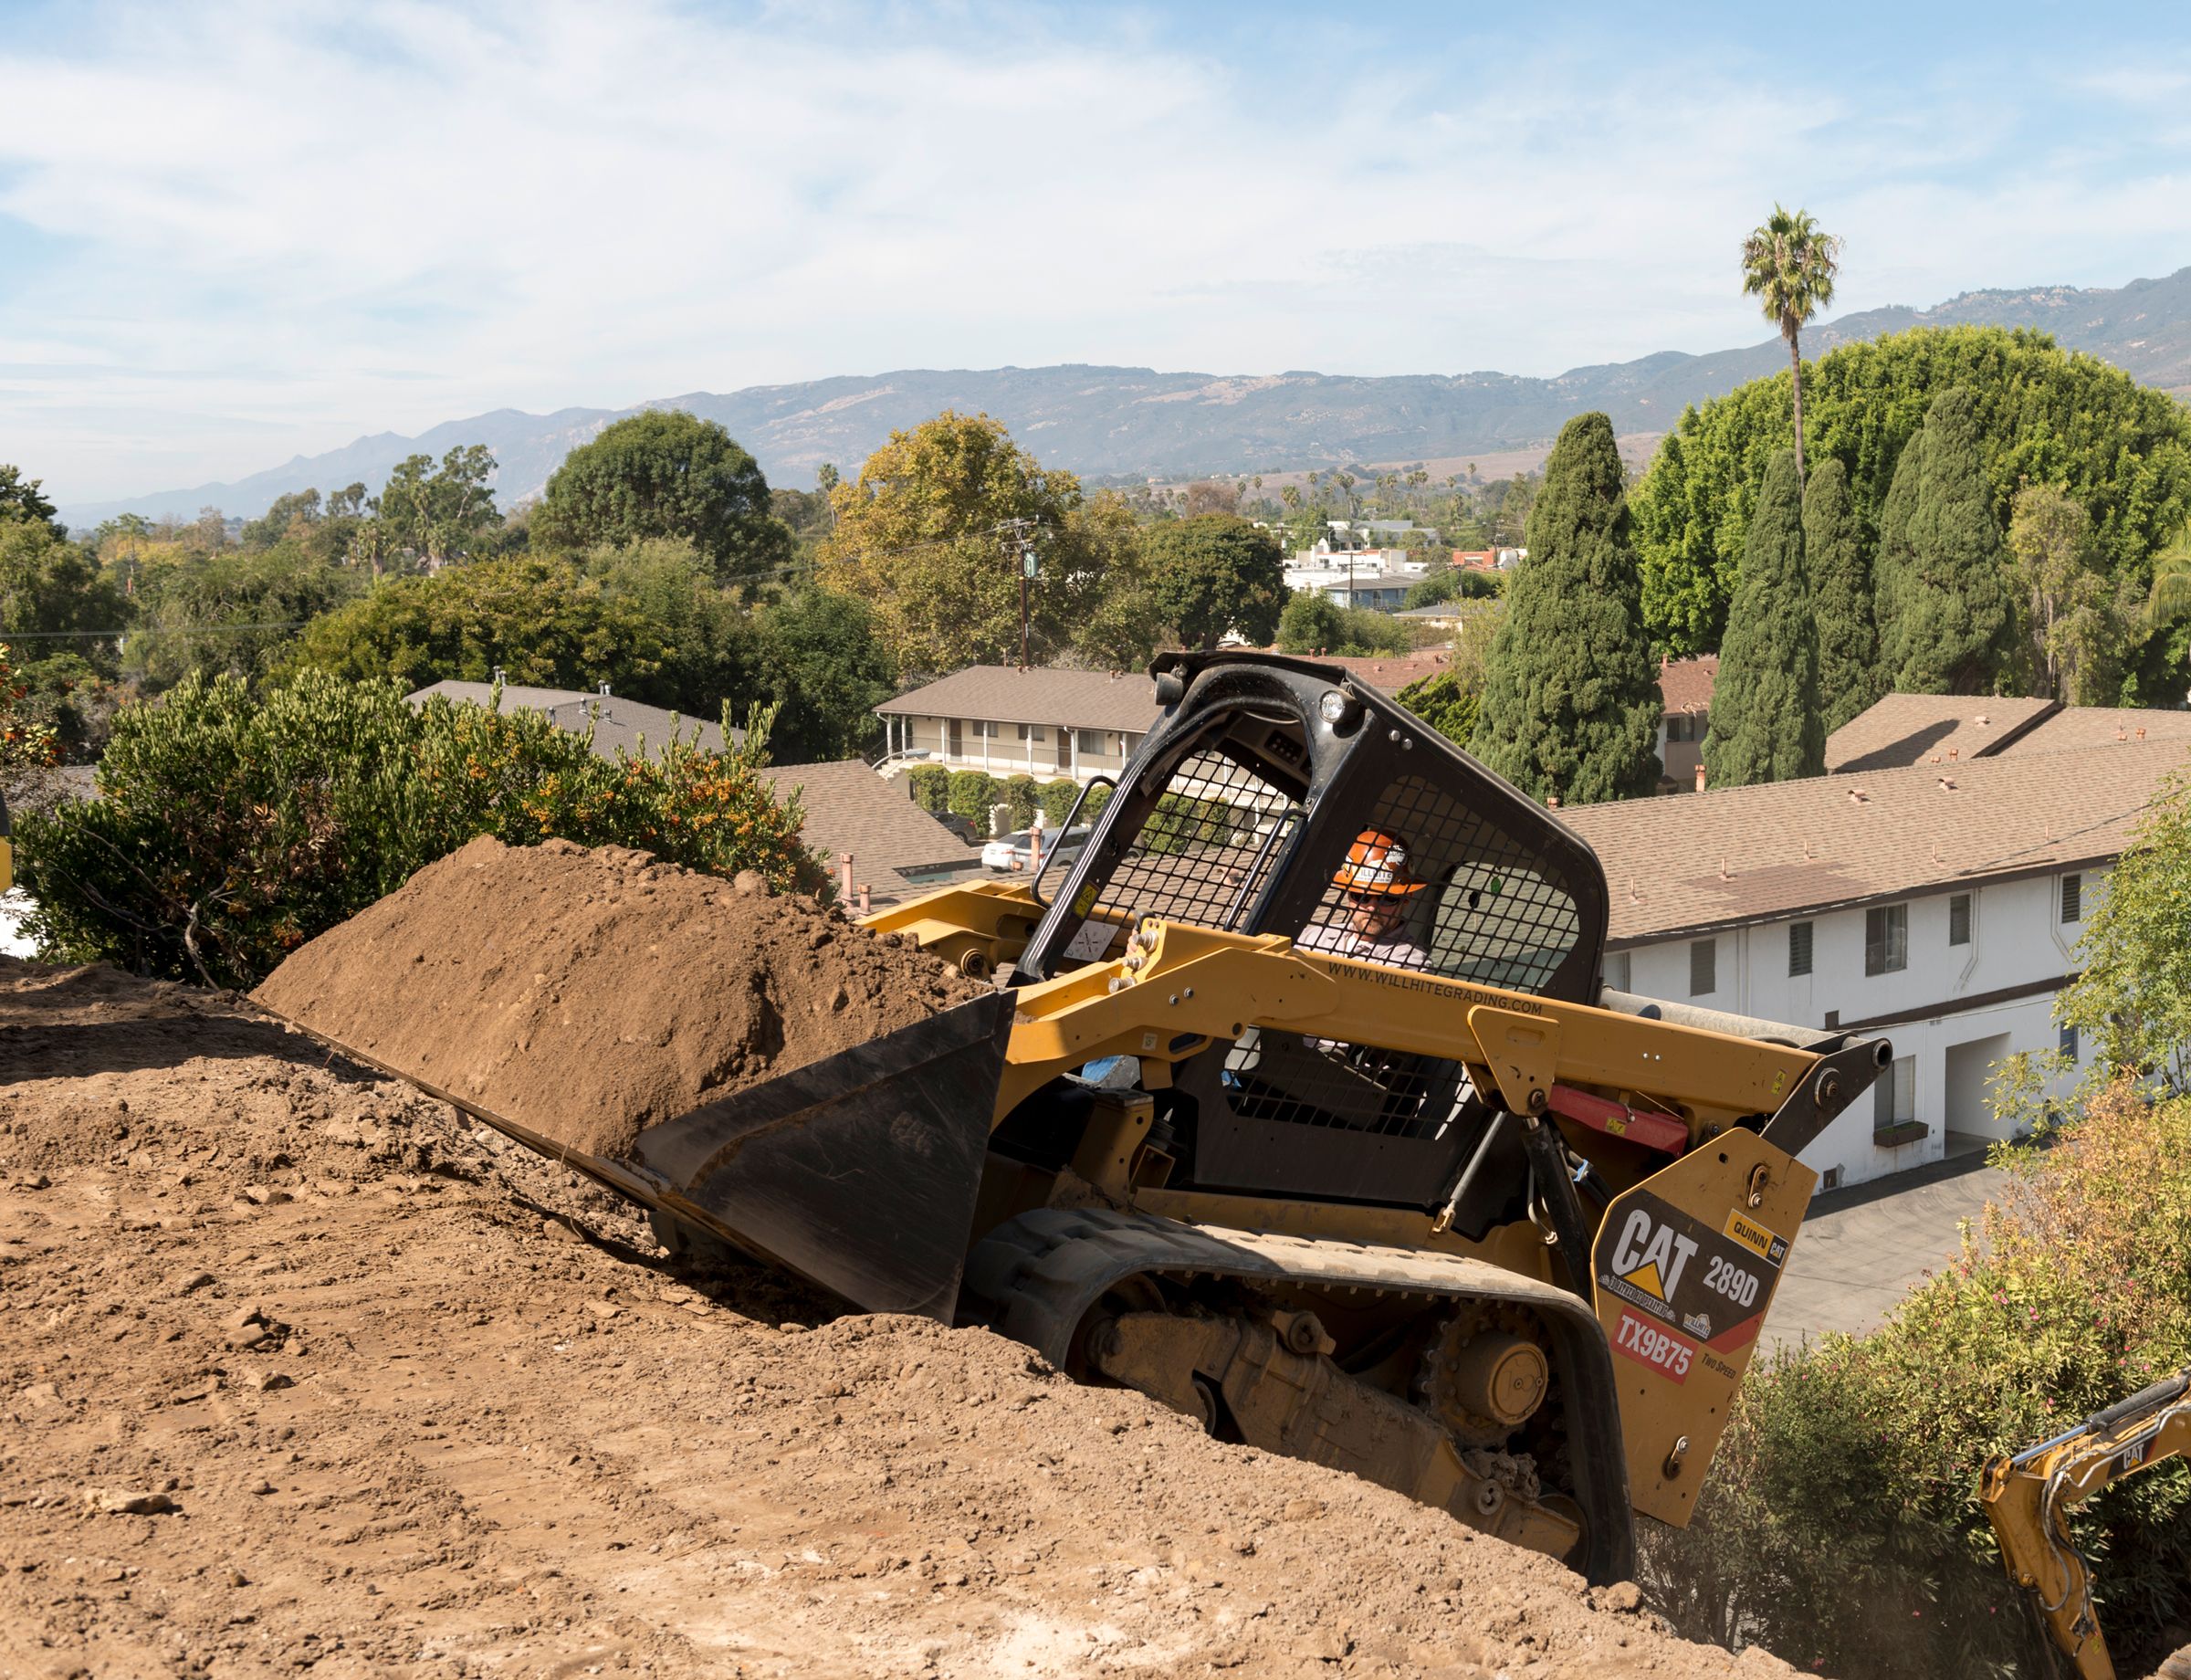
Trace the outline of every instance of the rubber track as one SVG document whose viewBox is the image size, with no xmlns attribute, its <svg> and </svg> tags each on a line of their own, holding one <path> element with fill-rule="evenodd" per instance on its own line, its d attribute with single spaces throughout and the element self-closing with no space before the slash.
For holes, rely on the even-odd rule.
<svg viewBox="0 0 2191 1680">
<path fill-rule="evenodd" d="M 1584 1571 L 1594 1580 L 1625 1580 L 1633 1568 L 1632 1522 L 1609 1351 L 1596 1317 L 1572 1292 L 1469 1256 L 1193 1224 L 1129 1212 L 1088 1208 L 1039 1210 L 1009 1221 L 979 1242 L 968 1258 L 964 1288 L 995 1329 L 1034 1349 L 1060 1370 L 1067 1367 L 1077 1328 L 1109 1290 L 1130 1276 L 1150 1275 L 1183 1282 L 1198 1278 L 1236 1279 L 1248 1284 L 1298 1285 L 1436 1300 L 1492 1299 L 1522 1303 L 1541 1313 L 1559 1345 L 1571 1403 L 1567 1427 L 1593 1541 Z"/>
</svg>

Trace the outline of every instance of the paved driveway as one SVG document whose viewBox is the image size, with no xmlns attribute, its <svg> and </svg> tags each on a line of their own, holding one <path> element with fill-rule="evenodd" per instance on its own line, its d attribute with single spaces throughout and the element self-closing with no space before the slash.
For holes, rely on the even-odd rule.
<svg viewBox="0 0 2191 1680">
<path fill-rule="evenodd" d="M 2007 1176 L 1976 1152 L 1816 1198 L 1795 1243 L 1763 1333 L 1762 1357 L 1831 1330 L 1861 1333 L 1878 1327 L 1890 1308 L 1927 1273 L 1958 1252 L 1960 1221 L 1975 1218 L 1987 1200 L 1998 1198 Z"/>
</svg>

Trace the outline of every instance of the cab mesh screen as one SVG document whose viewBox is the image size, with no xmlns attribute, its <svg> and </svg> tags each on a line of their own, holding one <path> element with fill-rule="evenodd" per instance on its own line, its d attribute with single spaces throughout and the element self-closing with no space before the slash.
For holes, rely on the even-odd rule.
<svg viewBox="0 0 2191 1680">
<path fill-rule="evenodd" d="M 1260 897 L 1302 811 L 1290 795 L 1217 751 L 1204 751 L 1179 764 L 1099 898 L 1114 908 L 1227 931 L 1241 927 Z"/>
</svg>

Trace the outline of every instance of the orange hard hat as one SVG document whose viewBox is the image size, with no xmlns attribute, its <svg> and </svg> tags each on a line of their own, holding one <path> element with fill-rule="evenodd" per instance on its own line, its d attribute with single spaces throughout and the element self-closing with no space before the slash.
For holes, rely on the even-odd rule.
<svg viewBox="0 0 2191 1680">
<path fill-rule="evenodd" d="M 1408 849 L 1403 840 L 1387 831 L 1370 828 L 1362 831 L 1349 848 L 1346 860 L 1335 876 L 1335 884 L 1347 892 L 1364 895 L 1405 896 L 1420 891 L 1426 883 L 1414 879 L 1410 872 Z"/>
</svg>

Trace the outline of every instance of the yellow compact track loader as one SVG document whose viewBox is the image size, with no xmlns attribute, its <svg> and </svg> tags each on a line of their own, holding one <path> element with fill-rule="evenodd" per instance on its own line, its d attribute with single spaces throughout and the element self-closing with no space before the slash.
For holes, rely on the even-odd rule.
<svg viewBox="0 0 2191 1680">
<path fill-rule="evenodd" d="M 1997 1535 L 2009 1578 L 2026 1590 L 2050 1637 L 2081 1680 L 2113 1680 L 2116 1672 L 2095 1612 L 2089 1559 L 2076 1544 L 2068 1522 L 2073 1509 L 2112 1482 L 2181 1455 L 2191 1455 L 2191 1368 L 2174 1374 L 2018 1454 L 1990 1459 L 1980 1480 L 1980 1500 Z M 2191 1675 L 2191 1648 L 2165 1663 L 2156 1680 Z"/>
<path fill-rule="evenodd" d="M 1065 827 L 1093 829 L 1068 866 L 940 890 L 868 919 L 995 982 L 992 995 L 641 1132 L 634 1160 L 560 1157 L 649 1205 L 672 1242 L 710 1238 L 795 1273 L 862 1307 L 994 1327 L 1081 1380 L 1137 1388 L 1232 1440 L 1351 1471 L 1608 1581 L 1632 1571 L 1634 1511 L 1684 1523 L 1714 1451 L 1815 1183 L 1798 1153 L 1875 1079 L 1890 1046 L 1615 995 L 1601 986 L 1609 894 L 1596 855 L 1552 815 L 1341 668 L 1257 655 L 1167 655 L 1154 667 L 1162 710 L 1116 781 L 1097 777 Z M 435 1092 L 538 1148 L 522 1127 Z"/>
</svg>

